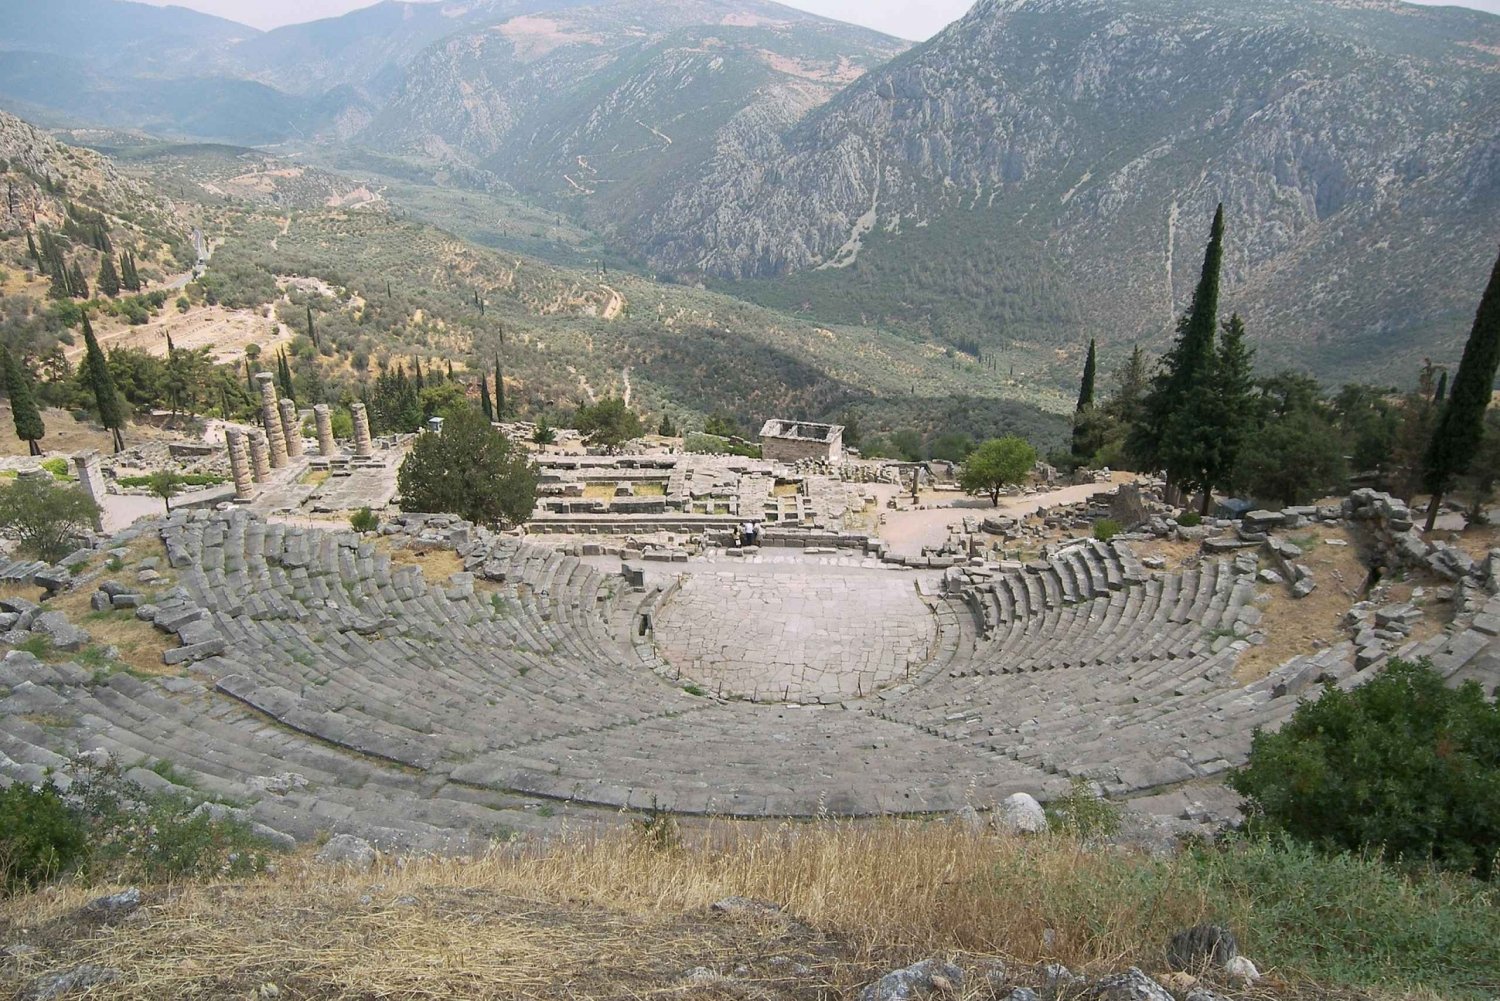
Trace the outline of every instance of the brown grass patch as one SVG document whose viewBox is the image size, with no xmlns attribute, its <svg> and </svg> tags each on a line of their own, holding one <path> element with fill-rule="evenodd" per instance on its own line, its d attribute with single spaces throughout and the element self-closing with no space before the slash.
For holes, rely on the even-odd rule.
<svg viewBox="0 0 1500 1001">
<path fill-rule="evenodd" d="M 1147 541 L 1130 542 L 1128 547 L 1139 558 L 1158 556 L 1165 560 L 1167 571 L 1177 572 L 1197 566 L 1202 560 L 1202 548 L 1200 542 L 1185 540 L 1154 539 Z"/>
<path fill-rule="evenodd" d="M 1286 533 L 1286 537 L 1304 549 L 1300 562 L 1310 569 L 1318 588 L 1302 600 L 1292 598 L 1290 582 L 1280 585 L 1260 585 L 1261 593 L 1269 595 L 1260 629 L 1267 642 L 1248 651 L 1236 665 L 1235 678 L 1245 684 L 1264 677 L 1291 658 L 1307 654 L 1349 638 L 1342 621 L 1352 605 L 1360 601 L 1368 570 L 1353 539 L 1344 527 L 1319 524 Z M 1329 539 L 1345 541 L 1345 546 L 1327 545 Z"/>
<path fill-rule="evenodd" d="M 1061 961 L 1077 969 L 1110 970 L 1155 956 L 1170 933 L 1218 911 L 1186 878 L 1146 906 L 1126 890 L 1134 872 L 1115 855 L 1088 853 L 1069 840 L 977 837 L 958 824 L 885 823 L 877 825 L 723 826 L 683 849 L 662 849 L 635 829 L 501 851 L 467 865 L 443 860 L 411 861 L 370 874 L 335 873 L 298 860 L 284 865 L 282 874 L 237 884 L 181 885 L 155 895 L 138 919 L 93 931 L 68 927 L 68 915 L 90 895 L 71 888 L 0 903 L 0 926 L 51 930 L 53 957 L 121 969 L 107 996 L 124 999 L 246 997 L 270 983 L 281 998 L 439 998 L 848 997 L 889 968 L 932 955 L 954 956 L 976 971 L 981 957 Z M 732 893 L 781 904 L 786 916 L 718 917 L 708 905 Z M 735 976 L 733 984 L 685 979 L 697 967 Z M 992 997 L 980 976 L 951 998 Z"/>
<path fill-rule="evenodd" d="M 377 551 L 387 554 L 395 566 L 411 565 L 419 567 L 429 584 L 443 584 L 452 574 L 463 572 L 463 561 L 452 548 L 426 548 L 394 543 L 389 536 L 376 537 L 375 543 Z"/>
</svg>

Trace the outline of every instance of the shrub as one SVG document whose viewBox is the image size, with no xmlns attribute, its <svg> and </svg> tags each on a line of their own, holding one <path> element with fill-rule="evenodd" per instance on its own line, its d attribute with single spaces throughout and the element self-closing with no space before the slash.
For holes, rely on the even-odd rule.
<svg viewBox="0 0 1500 1001">
<path fill-rule="evenodd" d="M 364 506 L 354 513 L 350 519 L 351 529 L 362 534 L 377 531 L 381 520 L 368 506 Z"/>
<path fill-rule="evenodd" d="M 1176 517 L 1177 524 L 1182 527 L 1196 527 L 1202 524 L 1203 518 L 1198 512 L 1184 512 Z"/>
<path fill-rule="evenodd" d="M 1246 798 L 1246 812 L 1254 829 L 1282 833 L 1327 850 L 1377 850 L 1405 863 L 1431 863 L 1445 869 L 1491 877 L 1500 847 L 1500 710 L 1488 702 L 1476 682 L 1451 690 L 1426 662 L 1411 663 L 1395 658 L 1380 676 L 1350 693 L 1330 686 L 1317 701 L 1302 704 L 1279 733 L 1256 732 L 1247 768 L 1232 777 L 1230 785 Z"/>
<path fill-rule="evenodd" d="M 965 491 L 972 494 L 989 494 L 992 504 L 998 506 L 1000 492 L 1005 487 L 1023 482 L 1035 466 L 1037 454 L 1034 448 L 1024 440 L 1015 436 L 988 440 L 968 455 L 960 471 L 959 482 Z"/>
<path fill-rule="evenodd" d="M 526 522 L 534 509 L 539 473 L 520 447 L 514 445 L 474 408 L 463 408 L 447 418 L 440 433 L 420 435 L 397 473 L 404 511 L 453 514 L 480 525 L 506 528 Z"/>
<path fill-rule="evenodd" d="M 19 477 L 14 482 L 0 487 L 0 528 L 8 530 L 18 538 L 20 550 L 36 559 L 55 563 L 74 549 L 79 538 L 88 533 L 99 510 L 97 505 L 85 495 L 79 487 L 63 485 L 49 478 Z"/>
<path fill-rule="evenodd" d="M 1119 521 L 1112 519 L 1101 519 L 1093 525 L 1093 534 L 1095 539 L 1102 542 L 1106 542 L 1122 532 L 1123 528 Z"/>
<path fill-rule="evenodd" d="M 88 839 L 85 827 L 80 817 L 64 803 L 56 789 L 51 784 L 35 790 L 19 782 L 0 792 L 0 887 L 7 893 L 33 888 L 74 867 L 86 854 Z"/>
<path fill-rule="evenodd" d="M 1071 780 L 1071 788 L 1068 794 L 1054 799 L 1046 805 L 1045 811 L 1051 827 L 1085 839 L 1094 836 L 1108 837 L 1118 832 L 1121 826 L 1121 814 L 1118 806 L 1098 794 L 1087 779 L 1077 776 Z"/>
<path fill-rule="evenodd" d="M 41 468 L 49 472 L 57 479 L 69 479 L 70 475 L 67 460 L 60 457 L 54 457 L 43 460 L 40 464 Z"/>
<path fill-rule="evenodd" d="M 550 445 L 556 442 L 556 432 L 543 417 L 534 427 L 532 438 L 533 443 L 539 445 Z"/>
</svg>

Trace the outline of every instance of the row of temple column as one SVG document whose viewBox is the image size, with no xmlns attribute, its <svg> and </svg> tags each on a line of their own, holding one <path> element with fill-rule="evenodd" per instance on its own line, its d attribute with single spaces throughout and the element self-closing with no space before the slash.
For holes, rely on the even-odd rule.
<svg viewBox="0 0 1500 1001">
<path fill-rule="evenodd" d="M 236 427 L 226 428 L 229 460 L 237 498 L 245 500 L 253 496 L 254 485 L 269 478 L 273 469 L 286 467 L 290 460 L 304 455 L 303 439 L 295 402 L 288 399 L 278 400 L 272 372 L 263 372 L 256 375 L 261 394 L 261 429 L 244 430 Z M 319 454 L 324 457 L 334 457 L 338 453 L 333 431 L 331 406 L 321 404 L 313 407 Z M 363 403 L 353 403 L 355 456 L 367 459 L 374 454 L 367 410 Z"/>
</svg>

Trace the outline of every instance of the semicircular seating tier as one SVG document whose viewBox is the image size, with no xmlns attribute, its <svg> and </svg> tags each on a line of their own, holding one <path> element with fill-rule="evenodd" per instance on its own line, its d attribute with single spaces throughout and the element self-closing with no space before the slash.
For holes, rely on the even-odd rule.
<svg viewBox="0 0 1500 1001">
<path fill-rule="evenodd" d="M 456 544 L 468 573 L 437 583 L 360 536 L 267 523 L 240 512 L 175 514 L 158 528 L 180 582 L 146 613 L 200 655 L 187 676 L 156 679 L 117 674 L 102 681 L 71 665 L 5 668 L 10 697 L 0 702 L 0 772 L 32 781 L 79 749 L 106 748 L 146 783 L 165 781 L 143 766 L 163 761 L 200 795 L 239 802 L 259 821 L 303 839 L 327 830 L 355 832 L 385 845 L 457 852 L 500 832 L 546 827 L 554 811 L 586 821 L 654 807 L 690 814 L 765 817 L 935 812 L 992 804 L 1017 791 L 1052 796 L 1081 774 L 1124 796 L 1218 773 L 1244 759 L 1254 726 L 1277 726 L 1320 676 L 1357 681 L 1347 650 L 1296 660 L 1264 680 L 1242 687 L 1231 676 L 1253 608 L 1251 580 L 1220 561 L 1183 573 L 1146 575 L 1124 547 L 1088 544 L 1018 571 L 951 574 L 946 594 L 929 595 L 938 635 L 929 660 L 904 683 L 833 705 L 764 705 L 690 695 L 667 674 L 642 623 L 664 598 L 569 555 L 480 532 Z"/>
</svg>

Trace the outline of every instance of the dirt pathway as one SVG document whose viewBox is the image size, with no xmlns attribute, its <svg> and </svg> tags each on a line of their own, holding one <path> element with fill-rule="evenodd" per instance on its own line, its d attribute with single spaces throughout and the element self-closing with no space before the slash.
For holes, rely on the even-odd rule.
<svg viewBox="0 0 1500 1001">
<path fill-rule="evenodd" d="M 602 312 L 602 318 L 608 321 L 616 319 L 621 313 L 627 304 L 625 298 L 615 289 L 610 286 L 601 284 L 601 288 L 610 294 L 610 300 Z"/>
<path fill-rule="evenodd" d="M 1112 482 L 1073 486 L 1024 497 L 1004 499 L 998 507 L 991 505 L 987 499 L 959 496 L 947 501 L 924 500 L 930 505 L 934 503 L 941 505 L 923 510 L 883 512 L 877 532 L 878 537 L 887 542 L 892 552 L 899 555 L 920 555 L 924 546 L 939 546 L 947 539 L 950 527 L 961 524 L 965 517 L 987 517 L 995 515 L 1016 518 L 1024 517 L 1045 508 L 1084 501 L 1096 495 L 1112 492 L 1119 484 L 1134 481 L 1134 474 L 1116 473 Z"/>
</svg>

